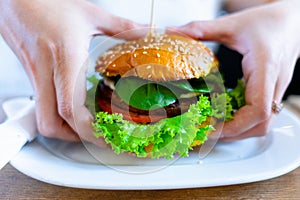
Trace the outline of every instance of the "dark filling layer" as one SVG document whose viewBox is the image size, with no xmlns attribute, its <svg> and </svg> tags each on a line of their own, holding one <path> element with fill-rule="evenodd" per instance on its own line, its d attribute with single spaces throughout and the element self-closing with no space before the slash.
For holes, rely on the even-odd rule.
<svg viewBox="0 0 300 200">
<path fill-rule="evenodd" d="M 109 113 L 120 113 L 123 115 L 124 119 L 133 121 L 138 122 L 144 122 L 148 123 L 155 122 L 167 117 L 174 117 L 186 112 L 191 104 L 197 103 L 197 98 L 193 97 L 194 98 L 183 98 L 163 108 L 156 109 L 151 111 L 138 109 L 131 106 L 122 101 L 118 95 L 112 90 L 102 82 L 98 85 L 98 98 L 97 100 L 99 104 L 101 109 Z"/>
</svg>

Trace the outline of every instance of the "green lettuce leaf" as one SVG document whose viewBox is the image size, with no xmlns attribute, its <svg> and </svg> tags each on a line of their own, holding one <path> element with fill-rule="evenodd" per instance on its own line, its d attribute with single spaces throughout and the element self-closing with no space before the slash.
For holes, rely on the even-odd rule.
<svg viewBox="0 0 300 200">
<path fill-rule="evenodd" d="M 214 116 L 219 119 L 223 119 L 226 121 L 233 120 L 234 116 L 234 112 L 240 108 L 245 105 L 245 86 L 243 81 L 242 80 L 238 80 L 237 85 L 236 87 L 232 89 L 230 88 L 226 88 L 226 93 L 215 93 L 211 94 L 211 102 L 213 110 L 213 116 Z"/>
<path fill-rule="evenodd" d="M 146 157 L 147 153 L 145 149 L 149 144 L 153 147 L 150 153 L 152 158 L 164 157 L 170 160 L 176 154 L 180 155 L 181 157 L 188 156 L 188 151 L 191 150 L 191 144 L 196 140 L 201 140 L 203 143 L 207 138 L 207 130 L 213 130 L 213 126 L 209 125 L 199 128 L 202 122 L 206 121 L 207 117 L 212 115 L 213 113 L 209 99 L 205 96 L 201 96 L 196 104 L 192 104 L 187 112 L 182 115 L 171 118 L 167 118 L 153 124 L 140 124 L 127 121 L 122 119 L 122 114 L 109 114 L 106 112 L 98 112 L 96 115 L 96 119 L 93 125 L 96 137 L 104 137 L 106 142 L 112 146 L 112 148 L 117 154 L 125 152 L 130 152 L 134 153 L 139 157 Z"/>
<path fill-rule="evenodd" d="M 244 83 L 240 78 L 237 82 L 237 86 L 233 89 L 227 89 L 227 95 L 231 97 L 231 101 L 230 102 L 234 110 L 235 108 L 236 110 L 245 105 L 245 87 Z"/>
</svg>

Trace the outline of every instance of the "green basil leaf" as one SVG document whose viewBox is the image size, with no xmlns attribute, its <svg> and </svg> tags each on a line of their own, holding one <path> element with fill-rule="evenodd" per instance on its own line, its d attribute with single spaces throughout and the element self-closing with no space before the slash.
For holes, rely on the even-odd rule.
<svg viewBox="0 0 300 200">
<path fill-rule="evenodd" d="M 188 81 L 187 80 L 177 81 L 173 81 L 168 83 L 179 88 L 190 92 L 203 93 L 210 93 L 211 91 L 208 87 L 203 79 L 192 79 Z"/>
<path fill-rule="evenodd" d="M 151 110 L 164 107 L 176 102 L 177 96 L 168 88 L 164 86 L 157 83 L 142 79 L 134 77 L 129 77 L 127 78 L 123 78 L 118 81 L 116 85 L 115 91 L 123 101 L 133 107 L 144 110 Z"/>
<path fill-rule="evenodd" d="M 100 110 L 100 106 L 96 103 L 97 91 L 98 93 L 97 88 L 98 84 L 101 82 L 100 77 L 96 75 L 93 75 L 87 78 L 87 84 L 88 88 L 87 89 L 86 96 L 85 105 L 93 115 L 98 111 Z"/>
</svg>

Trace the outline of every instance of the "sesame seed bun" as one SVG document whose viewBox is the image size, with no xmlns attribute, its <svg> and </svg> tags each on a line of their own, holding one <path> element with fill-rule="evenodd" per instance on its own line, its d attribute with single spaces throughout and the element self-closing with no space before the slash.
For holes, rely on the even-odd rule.
<svg viewBox="0 0 300 200">
<path fill-rule="evenodd" d="M 108 77 L 120 75 L 122 77 L 134 76 L 153 81 L 170 81 L 204 77 L 212 71 L 218 70 L 219 62 L 211 50 L 202 43 L 187 37 L 177 35 L 159 34 L 155 34 L 147 37 L 118 44 L 107 51 L 99 57 L 96 67 L 96 71 Z"/>
</svg>

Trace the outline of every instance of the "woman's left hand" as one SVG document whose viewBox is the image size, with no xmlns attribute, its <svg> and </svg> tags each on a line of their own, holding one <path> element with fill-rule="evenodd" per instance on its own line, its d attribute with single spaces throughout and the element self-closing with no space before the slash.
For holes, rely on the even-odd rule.
<svg viewBox="0 0 300 200">
<path fill-rule="evenodd" d="M 300 14 L 299 9 L 300 5 L 300 1 L 296 0 L 285 0 L 256 7 L 225 16 L 213 21 L 195 21 L 181 27 L 168 29 L 169 32 L 177 32 L 185 34 L 195 39 L 204 40 L 215 41 L 223 44 L 243 55 L 242 68 L 246 85 L 246 105 L 236 112 L 232 121 L 225 123 L 222 133 L 222 138 L 229 141 L 256 136 L 263 136 L 268 132 L 272 120 L 276 114 L 272 108 L 273 101 L 281 102 L 286 89 L 290 83 L 294 69 L 295 64 L 300 53 Z"/>
</svg>

